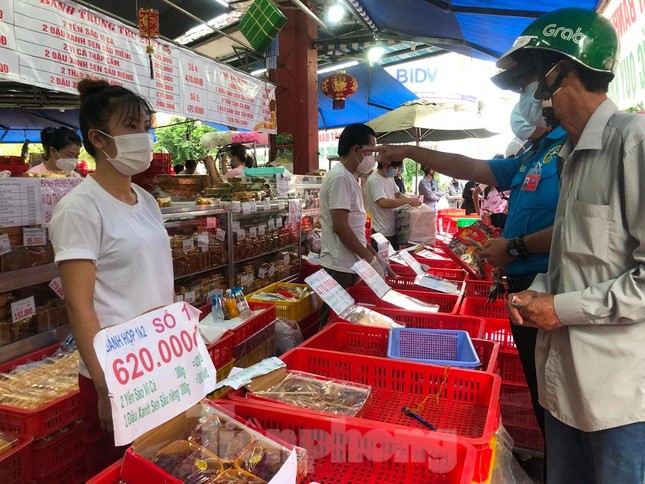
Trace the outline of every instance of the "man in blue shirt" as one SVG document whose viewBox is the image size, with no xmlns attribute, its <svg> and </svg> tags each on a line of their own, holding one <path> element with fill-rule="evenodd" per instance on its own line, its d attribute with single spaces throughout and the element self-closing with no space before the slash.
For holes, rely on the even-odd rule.
<svg viewBox="0 0 645 484">
<path fill-rule="evenodd" d="M 411 146 L 397 145 L 384 145 L 376 148 L 381 163 L 404 158 L 411 158 L 424 166 L 456 178 L 472 180 L 511 191 L 508 214 L 502 238 L 493 240 L 482 253 L 493 266 L 504 268 L 508 277 L 510 289 L 514 292 L 528 288 L 537 274 L 547 269 L 553 224 L 559 196 L 558 153 L 568 135 L 560 128 L 556 128 L 539 138 L 527 151 L 516 157 L 501 159 L 483 160 Z M 537 92 L 537 74 L 521 66 L 503 72 L 492 79 L 500 88 L 521 91 L 520 108 L 527 121 L 537 127 L 544 127 L 544 121 L 541 117 L 541 101 Z M 510 325 L 518 350 L 540 428 L 544 431 L 544 411 L 538 402 L 535 356 L 536 329 Z"/>
</svg>

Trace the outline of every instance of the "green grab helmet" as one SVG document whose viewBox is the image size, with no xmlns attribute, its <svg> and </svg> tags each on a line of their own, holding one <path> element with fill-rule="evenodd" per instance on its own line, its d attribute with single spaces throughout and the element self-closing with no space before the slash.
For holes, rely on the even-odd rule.
<svg viewBox="0 0 645 484">
<path fill-rule="evenodd" d="M 545 14 L 533 21 L 515 41 L 511 49 L 504 54 L 497 62 L 497 67 L 501 69 L 507 69 L 517 66 L 522 56 L 530 51 L 548 51 L 560 54 L 594 71 L 612 73 L 618 59 L 619 47 L 617 34 L 609 20 L 594 11 L 580 8 L 563 8 Z"/>
</svg>

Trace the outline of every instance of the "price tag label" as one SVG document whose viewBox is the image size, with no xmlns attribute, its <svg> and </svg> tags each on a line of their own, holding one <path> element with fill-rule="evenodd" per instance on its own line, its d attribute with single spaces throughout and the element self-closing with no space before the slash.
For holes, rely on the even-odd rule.
<svg viewBox="0 0 645 484">
<path fill-rule="evenodd" d="M 199 233 L 197 240 L 197 242 L 198 248 L 202 250 L 203 252 L 208 251 L 209 247 L 210 240 L 209 239 L 209 234 L 208 232 L 204 232 L 200 234 Z"/>
<path fill-rule="evenodd" d="M 199 310 L 182 301 L 145 314 L 124 323 L 102 329 L 94 338 L 94 348 L 105 375 L 111 405 L 114 429 L 115 445 L 119 446 L 131 443 L 136 437 L 176 416 L 199 401 L 216 387 L 216 371 L 203 341 L 198 332 Z"/>
<path fill-rule="evenodd" d="M 418 261 L 407 251 L 403 250 L 404 251 L 399 251 L 399 254 L 406 264 L 411 268 L 412 268 L 416 275 L 423 275 L 425 272 Z"/>
<path fill-rule="evenodd" d="M 264 211 L 268 211 L 271 210 L 271 201 L 269 200 L 264 200 L 263 203 L 263 207 Z"/>
<path fill-rule="evenodd" d="M 352 271 L 359 275 L 376 295 L 380 298 L 383 298 L 387 292 L 391 289 L 376 271 L 372 268 L 368 262 L 363 259 L 361 259 L 352 266 Z"/>
<path fill-rule="evenodd" d="M 12 250 L 8 234 L 4 234 L 0 235 L 0 255 L 10 252 Z"/>
<path fill-rule="evenodd" d="M 247 214 L 251 213 L 251 203 L 249 202 L 242 202 L 242 212 L 243 214 Z"/>
<path fill-rule="evenodd" d="M 184 300 L 184 296 L 182 295 L 176 295 L 175 298 L 175 302 L 183 302 Z"/>
<path fill-rule="evenodd" d="M 274 264 L 271 264 L 268 271 L 269 277 L 273 277 L 275 275 L 276 269 Z"/>
<path fill-rule="evenodd" d="M 62 299 L 64 299 L 64 293 L 61 279 L 60 277 L 56 277 L 49 283 L 49 287 Z"/>
<path fill-rule="evenodd" d="M 266 232 L 266 226 L 264 225 L 259 225 L 258 228 L 258 235 L 260 236 L 264 236 Z"/>
<path fill-rule="evenodd" d="M 215 239 L 221 241 L 225 241 L 226 236 L 226 232 L 225 231 L 221 229 L 217 229 L 216 232 Z"/>
<path fill-rule="evenodd" d="M 235 202 L 231 202 L 231 211 L 234 213 L 241 213 L 242 211 L 242 206 L 241 202 L 237 201 L 233 201 Z"/>
<path fill-rule="evenodd" d="M 284 210 L 286 207 L 286 202 L 280 201 L 278 204 L 279 211 L 280 210 Z"/>
<path fill-rule="evenodd" d="M 276 228 L 282 228 L 283 224 L 282 218 L 280 217 L 278 218 L 276 218 L 275 223 Z"/>
<path fill-rule="evenodd" d="M 37 228 L 23 227 L 23 245 L 27 247 L 32 246 L 41 246 L 46 245 L 47 240 L 46 235 L 46 228 Z"/>
<path fill-rule="evenodd" d="M 250 202 L 250 207 L 251 213 L 253 213 L 257 212 L 257 202 Z"/>
<path fill-rule="evenodd" d="M 259 279 L 263 279 L 265 278 L 267 274 L 267 270 L 266 269 L 261 267 L 261 268 L 258 269 L 258 277 Z"/>
<path fill-rule="evenodd" d="M 195 302 L 195 292 L 193 291 L 189 291 L 185 293 L 184 294 L 184 302 L 191 304 Z"/>
<path fill-rule="evenodd" d="M 218 227 L 218 221 L 217 217 L 207 217 L 206 220 L 206 227 L 209 229 L 214 229 Z"/>
<path fill-rule="evenodd" d="M 183 250 L 184 253 L 189 252 L 193 250 L 194 248 L 194 241 L 191 237 L 187 239 L 183 240 L 182 244 Z"/>
<path fill-rule="evenodd" d="M 340 314 L 348 308 L 354 305 L 355 301 L 347 291 L 323 269 L 321 269 L 304 280 L 326 304 L 327 303 L 336 314 Z"/>
<path fill-rule="evenodd" d="M 285 264 L 288 264 L 290 260 L 290 256 L 287 254 L 286 253 L 283 257 L 283 260 Z"/>
<path fill-rule="evenodd" d="M 242 240 L 246 238 L 246 234 L 245 229 L 239 229 L 237 232 L 237 234 L 238 240 Z"/>
<path fill-rule="evenodd" d="M 253 226 L 251 227 L 249 227 L 249 236 L 253 238 L 257 236 L 257 227 Z"/>
<path fill-rule="evenodd" d="M 36 314 L 36 309 L 34 296 L 17 301 L 11 304 L 12 322 L 14 323 L 33 316 Z"/>
<path fill-rule="evenodd" d="M 240 228 L 240 222 L 238 221 L 233 221 L 232 224 L 232 230 L 235 231 L 239 230 Z"/>
<path fill-rule="evenodd" d="M 243 287 L 247 287 L 253 283 L 254 279 L 254 275 L 252 274 L 243 274 L 240 279 L 241 284 Z"/>
<path fill-rule="evenodd" d="M 269 219 L 267 223 L 268 225 L 268 229 L 271 230 L 275 229 L 275 223 L 274 219 Z"/>
<path fill-rule="evenodd" d="M 276 184 L 277 192 L 283 194 L 288 193 L 289 190 L 290 176 L 286 175 L 279 175 L 281 174 L 277 175 Z"/>
</svg>

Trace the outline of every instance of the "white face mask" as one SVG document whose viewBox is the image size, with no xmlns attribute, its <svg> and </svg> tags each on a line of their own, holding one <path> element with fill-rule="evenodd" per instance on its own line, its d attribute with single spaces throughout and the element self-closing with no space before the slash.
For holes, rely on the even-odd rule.
<svg viewBox="0 0 645 484">
<path fill-rule="evenodd" d="M 99 130 L 98 131 L 114 140 L 117 152 L 113 158 L 112 158 L 102 149 L 108 160 L 122 175 L 131 176 L 144 172 L 150 165 L 152 160 L 153 142 L 152 136 L 148 133 L 139 133 L 123 135 L 111 136 Z"/>
<path fill-rule="evenodd" d="M 371 172 L 375 168 L 377 163 L 376 158 L 372 155 L 365 155 L 362 160 L 359 164 L 356 171 L 358 173 L 365 174 Z"/>
<path fill-rule="evenodd" d="M 521 93 L 518 105 L 520 113 L 529 124 L 535 127 L 542 128 L 548 127 L 542 113 L 542 100 L 534 97 L 538 87 L 538 82 L 534 81 L 527 86 Z"/>
<path fill-rule="evenodd" d="M 57 150 L 55 150 L 59 158 L 54 162 L 57 168 L 62 171 L 70 173 L 77 165 L 78 160 L 74 158 L 64 158 L 59 154 Z"/>
</svg>

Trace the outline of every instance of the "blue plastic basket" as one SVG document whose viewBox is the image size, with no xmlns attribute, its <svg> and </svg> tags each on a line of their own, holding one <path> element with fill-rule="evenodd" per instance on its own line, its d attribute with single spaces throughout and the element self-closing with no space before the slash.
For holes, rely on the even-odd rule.
<svg viewBox="0 0 645 484">
<path fill-rule="evenodd" d="M 404 360 L 445 366 L 446 365 L 465 368 L 476 368 L 480 365 L 480 361 L 472 343 L 469 335 L 466 331 L 406 328 L 394 328 L 390 330 L 387 356 L 394 359 Z"/>
</svg>

